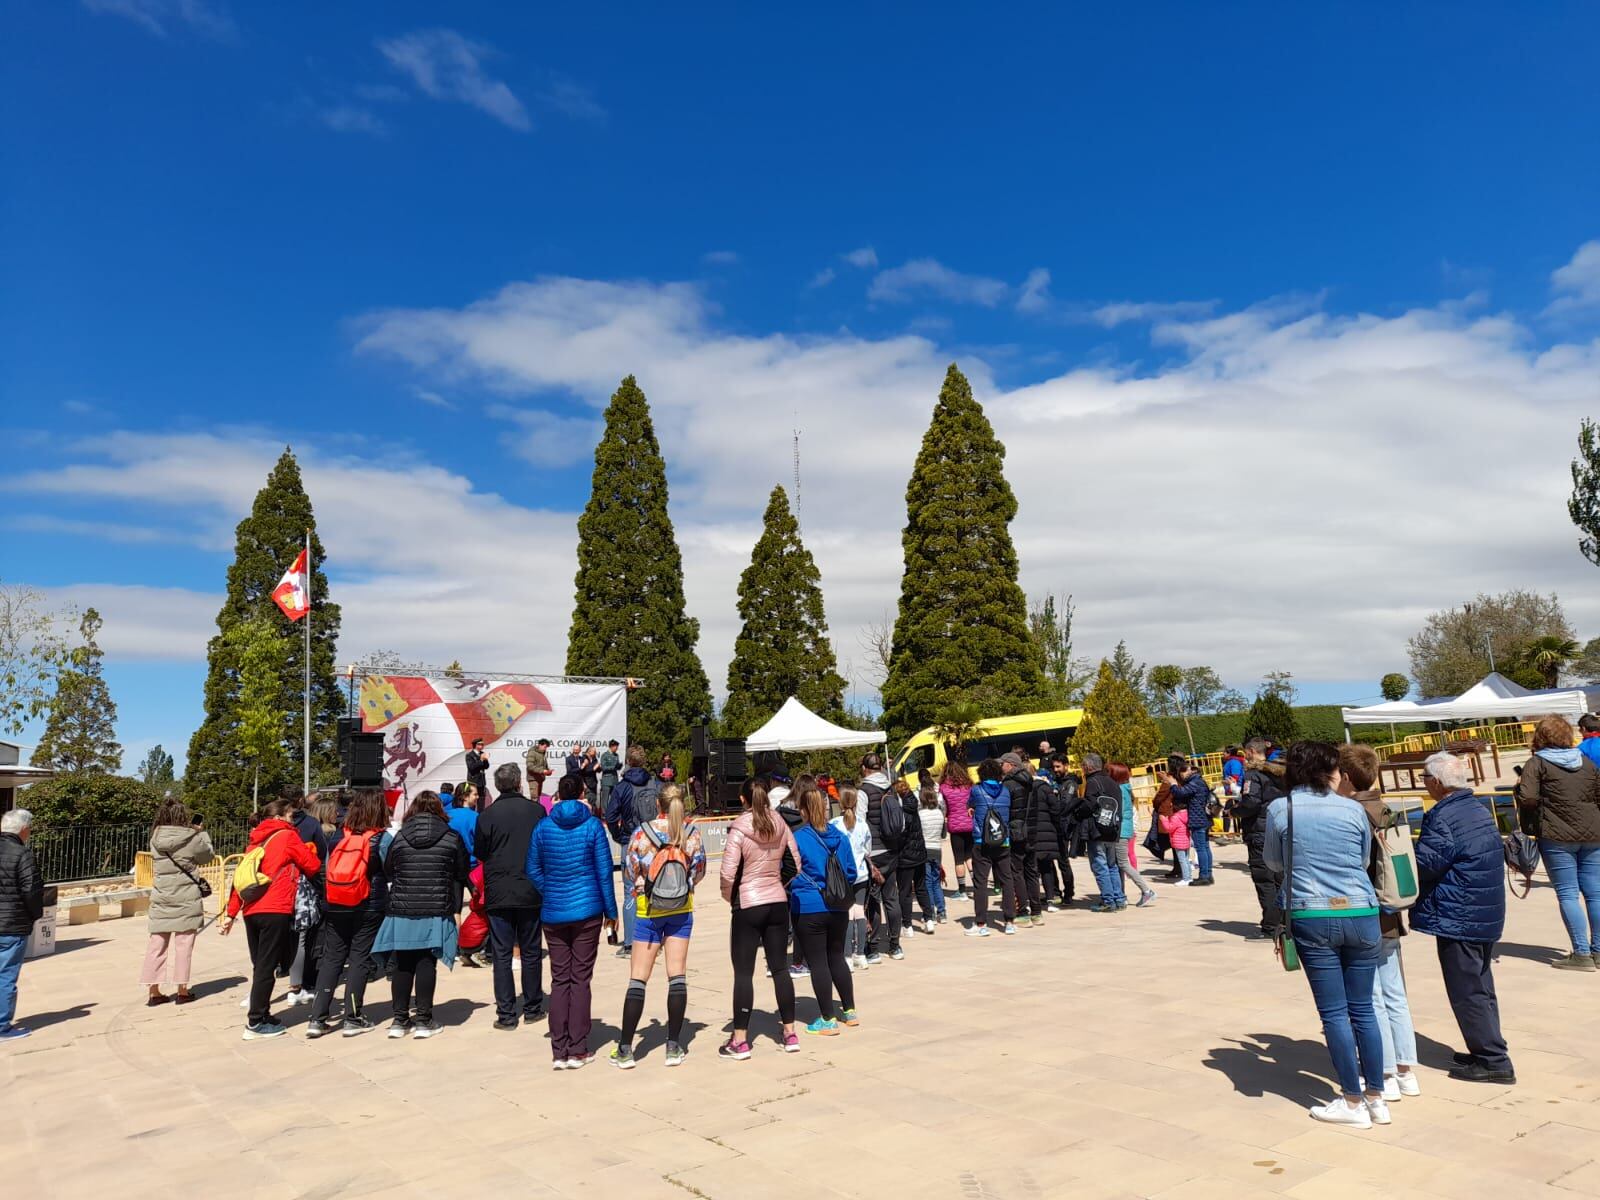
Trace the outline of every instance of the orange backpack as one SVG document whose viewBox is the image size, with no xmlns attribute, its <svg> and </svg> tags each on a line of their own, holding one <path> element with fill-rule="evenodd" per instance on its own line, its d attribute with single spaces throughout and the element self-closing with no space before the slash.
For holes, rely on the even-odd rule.
<svg viewBox="0 0 1600 1200">
<path fill-rule="evenodd" d="M 354 907 L 363 903 L 370 895 L 371 883 L 368 875 L 374 835 L 347 833 L 330 852 L 325 875 L 327 900 L 330 904 L 346 907 Z"/>
</svg>

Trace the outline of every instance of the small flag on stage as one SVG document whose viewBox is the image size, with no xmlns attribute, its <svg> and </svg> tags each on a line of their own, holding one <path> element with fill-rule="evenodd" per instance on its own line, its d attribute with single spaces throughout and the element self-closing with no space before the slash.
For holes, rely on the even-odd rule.
<svg viewBox="0 0 1600 1200">
<path fill-rule="evenodd" d="M 302 549 L 289 569 L 271 594 L 272 598 L 288 619 L 292 622 L 307 616 L 310 610 L 308 560 L 307 550 Z"/>
</svg>

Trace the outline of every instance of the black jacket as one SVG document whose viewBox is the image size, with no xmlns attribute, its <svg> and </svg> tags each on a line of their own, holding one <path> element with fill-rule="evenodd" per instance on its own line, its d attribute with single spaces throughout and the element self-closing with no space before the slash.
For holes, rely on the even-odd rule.
<svg viewBox="0 0 1600 1200">
<path fill-rule="evenodd" d="M 899 852 L 897 866 L 901 869 L 917 868 L 927 864 L 929 853 L 924 842 L 919 814 L 920 804 L 914 792 L 899 797 L 907 831 L 907 837 Z M 885 797 L 886 802 L 891 797 Z"/>
<path fill-rule="evenodd" d="M 36 921 L 42 916 L 44 908 L 42 879 L 31 851 L 16 834 L 0 833 L 0 936 L 29 937 Z"/>
<path fill-rule="evenodd" d="M 1234 810 L 1242 835 L 1247 842 L 1260 843 L 1265 839 L 1267 809 L 1272 801 L 1287 794 L 1284 778 L 1285 771 L 1282 764 L 1267 762 L 1260 767 L 1247 770 L 1243 777 L 1240 796 L 1235 803 Z"/>
<path fill-rule="evenodd" d="M 475 854 L 483 865 L 484 907 L 489 911 L 514 908 L 539 908 L 541 901 L 540 894 L 525 872 L 528 849 L 535 828 L 546 815 L 543 805 L 519 793 L 501 793 L 489 807 L 478 816 L 474 844 Z"/>
<path fill-rule="evenodd" d="M 468 855 L 460 837 L 443 821 L 429 814 L 407 819 L 392 842 L 385 864 L 385 872 L 389 880 L 388 911 L 394 917 L 428 917 L 453 916 L 460 910 L 463 890 L 469 875 Z"/>
<path fill-rule="evenodd" d="M 1036 809 L 1042 802 L 1041 794 L 1035 789 L 1035 781 L 1031 768 L 1024 766 L 1015 769 L 1004 777 L 1003 783 L 1010 796 L 1010 833 L 1014 855 L 1021 848 L 1031 849 L 1032 834 Z"/>
<path fill-rule="evenodd" d="M 1070 810 L 1076 802 L 1077 786 L 1075 778 L 1070 777 L 1059 784 L 1040 775 L 1035 781 L 1035 786 L 1043 789 L 1034 806 L 1033 822 L 1030 834 L 1030 848 L 1034 854 L 1042 856 L 1058 856 L 1066 854 L 1070 842 Z"/>
<path fill-rule="evenodd" d="M 1094 827 L 1089 840 L 1103 842 L 1115 842 L 1120 840 L 1122 794 L 1120 786 L 1103 770 L 1088 775 L 1072 813 L 1074 819 L 1088 822 Z M 1108 823 L 1097 819 L 1103 810 L 1116 814 Z"/>
<path fill-rule="evenodd" d="M 478 751 L 469 751 L 465 756 L 464 761 L 468 782 L 474 785 L 479 792 L 480 800 L 487 795 L 487 769 L 489 765 L 488 755 Z"/>
</svg>

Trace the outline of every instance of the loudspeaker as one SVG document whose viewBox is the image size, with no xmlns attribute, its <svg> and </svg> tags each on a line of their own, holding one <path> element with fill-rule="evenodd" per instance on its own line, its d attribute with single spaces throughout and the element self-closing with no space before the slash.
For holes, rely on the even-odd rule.
<svg viewBox="0 0 1600 1200">
<path fill-rule="evenodd" d="M 702 759 L 708 757 L 709 729 L 705 726 L 691 727 L 691 758 Z"/>
<path fill-rule="evenodd" d="M 739 811 L 741 807 L 740 796 L 740 781 L 714 779 L 708 782 L 707 790 L 708 804 L 714 811 Z"/>
<path fill-rule="evenodd" d="M 746 759 L 746 740 L 741 738 L 711 739 L 708 748 L 708 769 L 712 777 L 724 780 L 742 781 L 748 773 Z"/>
<path fill-rule="evenodd" d="M 363 733 L 358 732 L 350 734 L 344 763 L 344 775 L 349 787 L 381 787 L 383 783 L 383 761 L 384 735 L 380 733 Z"/>
<path fill-rule="evenodd" d="M 361 717 L 340 717 L 336 719 L 337 737 L 337 751 L 340 763 L 345 765 L 348 761 L 349 740 L 352 735 L 361 732 L 362 722 Z"/>
</svg>

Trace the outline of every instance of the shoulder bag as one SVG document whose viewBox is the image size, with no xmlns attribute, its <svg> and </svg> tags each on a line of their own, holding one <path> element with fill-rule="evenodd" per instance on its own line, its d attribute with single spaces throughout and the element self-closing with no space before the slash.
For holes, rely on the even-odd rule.
<svg viewBox="0 0 1600 1200">
<path fill-rule="evenodd" d="M 1292 796 L 1286 796 L 1287 814 L 1287 832 L 1284 880 L 1284 902 L 1280 908 L 1279 925 L 1275 938 L 1277 956 L 1285 972 L 1299 971 L 1300 963 L 1297 947 L 1289 928 L 1290 914 L 1293 899 L 1292 880 L 1294 837 Z"/>
</svg>

